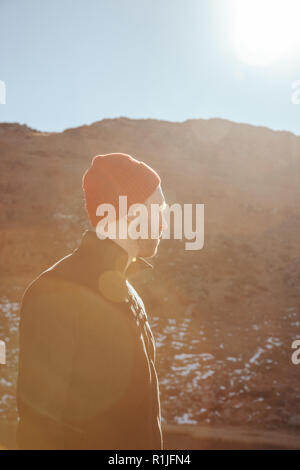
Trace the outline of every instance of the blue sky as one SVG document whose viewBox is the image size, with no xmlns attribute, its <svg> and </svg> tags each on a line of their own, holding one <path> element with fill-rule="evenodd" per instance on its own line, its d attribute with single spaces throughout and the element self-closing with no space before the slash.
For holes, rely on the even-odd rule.
<svg viewBox="0 0 300 470">
<path fill-rule="evenodd" d="M 57 131 L 90 123 L 106 118 L 125 116 L 131 118 L 150 118 L 179 122 L 187 119 L 217 117 L 291 131 L 300 135 L 300 105 L 291 104 L 292 82 L 300 78 L 300 50 L 288 51 L 281 59 L 263 67 L 249 65 L 239 57 L 232 41 L 232 0 L 48 0 L 0 0 L 0 79 L 6 84 L 6 104 L 0 104 L 0 122 L 18 122 L 43 131 Z M 256 24 L 251 29 L 256 35 Z"/>
</svg>

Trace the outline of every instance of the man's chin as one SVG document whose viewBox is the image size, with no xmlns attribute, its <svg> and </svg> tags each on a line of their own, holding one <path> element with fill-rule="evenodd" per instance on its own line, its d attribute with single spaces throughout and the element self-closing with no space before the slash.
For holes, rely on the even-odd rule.
<svg viewBox="0 0 300 470">
<path fill-rule="evenodd" d="M 157 253 L 159 242 L 161 240 L 155 240 L 153 244 L 152 242 L 150 245 L 149 241 L 147 244 L 140 246 L 139 255 L 140 257 L 147 258 L 153 258 Z"/>
</svg>

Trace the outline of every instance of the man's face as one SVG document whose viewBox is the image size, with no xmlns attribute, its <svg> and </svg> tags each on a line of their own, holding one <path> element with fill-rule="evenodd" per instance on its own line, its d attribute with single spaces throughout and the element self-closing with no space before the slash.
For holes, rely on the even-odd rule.
<svg viewBox="0 0 300 470">
<path fill-rule="evenodd" d="M 137 241 L 138 245 L 138 256 L 149 258 L 153 257 L 156 255 L 161 236 L 163 231 L 166 227 L 166 221 L 164 216 L 164 212 L 166 207 L 166 203 L 160 184 L 157 189 L 153 193 L 147 200 L 145 203 L 148 211 L 148 238 L 144 239 L 140 237 Z M 151 218 L 151 207 L 153 207 L 153 211 L 156 212 L 157 216 L 153 218 L 153 212 Z M 151 231 L 152 227 L 154 232 L 155 237 L 151 236 Z"/>
</svg>

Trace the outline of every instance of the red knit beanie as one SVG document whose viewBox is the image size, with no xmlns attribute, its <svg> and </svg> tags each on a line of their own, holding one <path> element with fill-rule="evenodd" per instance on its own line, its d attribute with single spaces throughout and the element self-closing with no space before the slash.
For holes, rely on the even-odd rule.
<svg viewBox="0 0 300 470">
<path fill-rule="evenodd" d="M 115 207 L 117 220 L 119 217 L 119 195 L 127 196 L 127 207 L 135 203 L 144 203 L 148 197 L 152 194 L 161 181 L 160 177 L 153 169 L 143 162 L 137 160 L 129 155 L 120 153 L 109 153 L 111 154 L 98 155 L 93 158 L 91 166 L 86 171 L 83 176 L 82 185 L 85 195 L 85 206 L 91 223 L 95 228 L 101 217 L 96 216 L 97 207 L 101 204 L 107 203 L 111 204 Z"/>
</svg>

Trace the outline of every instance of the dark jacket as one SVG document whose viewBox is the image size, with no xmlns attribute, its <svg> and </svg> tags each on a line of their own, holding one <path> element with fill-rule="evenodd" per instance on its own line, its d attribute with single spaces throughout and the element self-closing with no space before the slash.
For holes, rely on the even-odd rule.
<svg viewBox="0 0 300 470">
<path fill-rule="evenodd" d="M 45 449 L 162 449 L 159 392 L 155 363 L 155 344 L 142 300 L 129 282 L 129 272 L 137 271 L 140 265 L 152 266 L 140 257 L 127 269 L 126 275 L 122 274 L 128 260 L 128 254 L 111 239 L 99 240 L 95 232 L 86 231 L 78 248 L 40 275 L 27 289 L 22 299 L 20 330 L 20 353 L 17 400 L 20 419 L 17 436 L 18 448 Z"/>
</svg>

